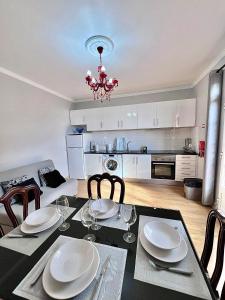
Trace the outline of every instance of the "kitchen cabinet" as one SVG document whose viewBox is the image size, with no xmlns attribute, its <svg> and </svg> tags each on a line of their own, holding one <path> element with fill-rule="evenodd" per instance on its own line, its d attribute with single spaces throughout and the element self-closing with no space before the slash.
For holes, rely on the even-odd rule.
<svg viewBox="0 0 225 300">
<path fill-rule="evenodd" d="M 140 129 L 155 128 L 166 128 L 175 127 L 176 121 L 176 101 L 165 101 L 161 102 L 155 102 L 137 105 L 138 109 L 137 108 L 138 114 L 138 128 Z"/>
<path fill-rule="evenodd" d="M 196 99 L 187 99 L 183 100 L 175 101 L 177 102 L 177 106 L 176 111 L 177 109 L 176 122 L 176 127 L 194 127 L 196 122 Z"/>
<path fill-rule="evenodd" d="M 151 177 L 151 155 L 147 155 L 143 154 L 139 155 L 125 154 L 123 156 L 123 177 L 126 178 L 146 179 L 150 179 Z"/>
<path fill-rule="evenodd" d="M 90 176 L 96 174 L 101 174 L 103 172 L 102 167 L 102 154 L 85 154 L 85 172 L 86 176 Z"/>
<path fill-rule="evenodd" d="M 87 122 L 87 115 L 89 110 L 85 109 L 81 110 L 74 110 L 70 111 L 70 119 L 71 125 L 85 125 Z"/>
<path fill-rule="evenodd" d="M 121 106 L 119 112 L 119 121 L 118 119 L 119 128 L 117 129 L 137 129 L 138 121 L 138 115 L 136 105 L 129 105 L 127 106 Z"/>
<path fill-rule="evenodd" d="M 104 112 L 105 111 L 101 108 L 93 108 L 95 109 L 90 109 L 87 115 L 87 131 L 98 131 L 103 130 Z"/>
<path fill-rule="evenodd" d="M 196 99 L 185 99 L 183 100 L 165 101 L 148 103 L 133 105 L 127 105 L 95 108 L 91 109 L 75 110 L 70 112 L 71 125 L 87 125 L 87 131 L 119 130 L 136 129 L 166 128 L 179 127 L 195 127 L 196 111 Z"/>
<path fill-rule="evenodd" d="M 137 105 L 138 122 L 138 126 L 136 126 L 140 129 L 155 128 L 156 128 L 156 105 L 154 102 L 152 103 L 141 104 Z"/>
<path fill-rule="evenodd" d="M 177 108 L 176 101 L 164 101 L 162 102 L 157 102 L 156 105 L 156 127 L 159 128 L 164 128 L 175 127 L 176 123 L 176 110 Z"/>
<path fill-rule="evenodd" d="M 176 159 L 175 176 L 175 180 L 178 181 L 183 181 L 184 178 L 195 177 L 196 177 L 197 161 L 197 156 L 195 155 L 176 155 Z"/>
</svg>

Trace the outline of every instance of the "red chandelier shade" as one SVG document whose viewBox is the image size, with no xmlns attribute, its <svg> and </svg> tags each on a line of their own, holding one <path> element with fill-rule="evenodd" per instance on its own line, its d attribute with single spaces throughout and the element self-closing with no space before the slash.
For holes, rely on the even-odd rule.
<svg viewBox="0 0 225 300">
<path fill-rule="evenodd" d="M 86 82 L 90 87 L 93 92 L 94 96 L 94 100 L 101 100 L 101 103 L 104 99 L 109 100 L 110 100 L 111 92 L 112 92 L 114 88 L 118 86 L 118 80 L 114 78 L 110 78 L 110 79 L 107 78 L 107 74 L 105 73 L 106 69 L 102 63 L 102 58 L 101 56 L 103 52 L 103 47 L 99 46 L 97 49 L 100 56 L 100 64 L 98 67 L 98 80 L 94 78 L 89 70 L 87 71 Z"/>
</svg>

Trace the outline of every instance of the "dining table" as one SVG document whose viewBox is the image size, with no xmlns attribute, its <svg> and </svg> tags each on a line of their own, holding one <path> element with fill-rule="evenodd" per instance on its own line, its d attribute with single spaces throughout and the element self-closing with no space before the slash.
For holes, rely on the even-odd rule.
<svg viewBox="0 0 225 300">
<path fill-rule="evenodd" d="M 120 299 L 125 300 L 176 300 L 182 300 L 212 299 L 216 299 L 211 288 L 209 281 L 202 267 L 185 223 L 179 210 L 175 210 L 145 206 L 140 206 L 136 205 L 137 221 L 131 226 L 131 230 L 137 237 L 136 242 L 128 244 L 123 239 L 124 230 L 117 228 L 103 225 L 100 230 L 91 232 L 97 237 L 95 243 L 103 245 L 108 245 L 120 249 L 125 249 L 127 254 L 126 256 L 124 272 L 121 284 L 121 290 Z M 188 238 L 189 244 L 193 253 L 195 262 L 201 274 L 208 292 L 208 298 L 199 297 L 191 293 L 183 292 L 170 288 L 156 284 L 149 283 L 134 278 L 137 257 L 136 254 L 138 245 L 139 233 L 139 218 L 142 216 L 153 217 L 161 219 L 166 219 L 180 221 Z M 88 199 L 68 196 L 70 207 L 77 208 L 66 220 L 70 223 L 70 227 L 67 231 L 62 232 L 57 229 L 53 231 L 47 239 L 30 255 L 26 255 L 16 251 L 0 245 L 0 299 L 8 300 L 9 299 L 25 299 L 13 293 L 15 289 L 57 239 L 61 235 L 74 238 L 82 239 L 87 232 L 87 228 L 83 226 L 81 221 L 74 219 L 74 217 L 85 204 Z M 110 300 L 112 299 L 102 297 L 102 300 Z M 167 277 L 170 278 L 170 272 L 167 272 Z M 17 243 L 16 238 L 13 242 Z"/>
</svg>

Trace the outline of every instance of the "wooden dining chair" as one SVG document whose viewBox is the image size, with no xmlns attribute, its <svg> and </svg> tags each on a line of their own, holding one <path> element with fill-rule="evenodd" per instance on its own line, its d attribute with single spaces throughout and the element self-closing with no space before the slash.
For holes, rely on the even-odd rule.
<svg viewBox="0 0 225 300">
<path fill-rule="evenodd" d="M 4 232 L 2 227 L 1 226 L 0 224 L 0 238 L 4 236 Z"/>
<path fill-rule="evenodd" d="M 23 209 L 23 220 L 27 217 L 28 213 L 28 196 L 29 192 L 33 192 L 34 193 L 35 203 L 35 210 L 39 209 L 40 207 L 40 190 L 37 186 L 33 185 L 28 185 L 30 186 L 21 187 L 23 186 L 14 187 L 10 188 L 1 198 L 0 196 L 0 203 L 4 204 L 5 209 L 8 216 L 14 228 L 18 226 L 20 224 L 19 223 L 13 211 L 11 203 L 12 202 L 12 198 L 18 195 L 22 197 Z"/>
<path fill-rule="evenodd" d="M 207 220 L 206 228 L 205 241 L 203 250 L 201 258 L 201 263 L 206 273 L 208 274 L 208 270 L 207 270 L 210 258 L 212 253 L 214 239 L 215 225 L 217 220 L 219 224 L 219 230 L 218 241 L 217 246 L 216 261 L 213 273 L 210 279 L 210 282 L 213 290 L 216 296 L 218 297 L 217 286 L 220 279 L 223 268 L 224 257 L 225 237 L 225 216 L 221 211 L 215 210 L 211 210 L 209 213 Z M 220 300 L 225 300 L 225 284 L 224 284 Z"/>
<path fill-rule="evenodd" d="M 118 183 L 119 183 L 120 187 L 120 192 L 119 203 L 122 204 L 124 200 L 125 192 L 125 184 L 123 180 L 119 177 L 115 175 L 111 175 L 107 173 L 102 173 L 104 174 L 96 174 L 92 176 L 88 179 L 87 187 L 88 191 L 88 196 L 91 200 L 93 198 L 92 189 L 92 184 L 95 180 L 97 183 L 97 195 L 100 199 L 101 197 L 101 184 L 103 180 L 106 180 L 110 182 L 111 184 L 110 199 L 113 200 L 114 196 L 115 188 L 115 184 Z"/>
</svg>

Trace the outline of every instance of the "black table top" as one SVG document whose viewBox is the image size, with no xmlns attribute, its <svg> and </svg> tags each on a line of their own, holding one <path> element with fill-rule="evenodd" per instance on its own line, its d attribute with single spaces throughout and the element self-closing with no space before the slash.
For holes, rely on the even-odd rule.
<svg viewBox="0 0 225 300">
<path fill-rule="evenodd" d="M 134 275 L 137 242 L 129 244 L 123 241 L 123 231 L 119 229 L 111 228 L 103 226 L 99 231 L 95 231 L 96 238 L 96 242 L 126 249 L 128 250 L 121 299 L 124 300 L 143 300 L 147 299 L 158 300 L 196 300 L 200 298 L 185 294 L 133 279 Z M 1 247 L 0 248 L 0 295 L 4 300 L 13 299 L 24 299 L 13 294 L 12 293 L 16 287 L 58 237 L 60 235 L 73 236 L 71 237 L 81 238 L 87 233 L 87 229 L 80 222 L 72 220 L 74 221 L 70 221 L 70 227 L 66 232 L 61 232 L 57 229 L 30 257 L 23 254 Z M 179 211 L 163 209 L 155 209 L 151 207 L 136 206 L 137 214 L 138 217 L 136 223 L 131 227 L 131 231 L 137 235 L 138 233 L 139 215 L 145 215 L 165 218 L 177 220 L 181 220 L 187 233 L 197 259 L 198 261 L 197 255 L 181 215 Z M 67 219 L 70 220 L 84 204 L 86 199 L 71 197 L 69 197 L 71 207 L 75 207 L 78 209 Z M 211 289 L 205 275 L 204 277 L 211 292 Z"/>
</svg>

